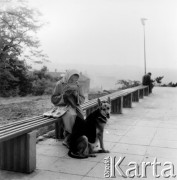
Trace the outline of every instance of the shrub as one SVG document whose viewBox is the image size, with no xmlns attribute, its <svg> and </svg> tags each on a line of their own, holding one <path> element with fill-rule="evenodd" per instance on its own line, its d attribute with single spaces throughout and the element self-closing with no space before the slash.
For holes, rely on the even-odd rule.
<svg viewBox="0 0 177 180">
<path fill-rule="evenodd" d="M 46 87 L 46 84 L 45 79 L 38 79 L 34 81 L 33 80 L 32 90 L 32 94 L 37 96 L 38 95 L 43 95 Z"/>
<path fill-rule="evenodd" d="M 25 65 L 25 63 L 16 59 L 15 60 L 11 59 L 10 63 L 12 63 L 11 67 L 14 67 L 9 70 L 10 69 L 3 69 L 3 71 L 0 71 L 0 86 L 1 84 L 0 92 L 0 96 L 6 97 L 13 96 L 18 96 L 16 95 L 24 96 L 28 94 L 36 95 L 51 94 L 52 94 L 54 88 L 56 83 L 60 78 L 61 77 L 53 77 L 49 74 L 48 73 L 47 67 L 45 66 L 40 70 L 36 70 L 32 72 L 29 71 Z M 14 65 L 15 63 L 18 64 L 18 67 Z"/>
<path fill-rule="evenodd" d="M 52 94 L 54 88 L 56 83 L 56 78 L 52 77 L 51 75 L 47 73 L 47 67 L 44 66 L 42 69 L 37 71 L 37 70 L 34 71 L 31 77 L 32 81 L 32 94 L 35 95 Z"/>
<path fill-rule="evenodd" d="M 47 87 L 44 92 L 45 95 L 51 95 L 53 92 L 54 88 L 52 87 Z"/>
<path fill-rule="evenodd" d="M 118 89 L 125 89 L 137 86 L 141 84 L 141 82 L 139 81 L 125 80 L 119 80 L 115 83 L 120 85 L 122 86 Z"/>
</svg>

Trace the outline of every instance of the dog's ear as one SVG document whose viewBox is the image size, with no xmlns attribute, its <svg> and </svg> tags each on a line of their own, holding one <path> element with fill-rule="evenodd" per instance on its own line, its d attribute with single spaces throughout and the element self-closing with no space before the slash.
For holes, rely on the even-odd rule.
<svg viewBox="0 0 177 180">
<path fill-rule="evenodd" d="M 98 107 L 102 106 L 100 105 L 102 104 L 100 99 L 98 98 L 97 102 L 98 100 Z"/>
<path fill-rule="evenodd" d="M 110 105 L 111 104 L 111 100 L 109 96 L 108 98 L 107 101 Z"/>
</svg>

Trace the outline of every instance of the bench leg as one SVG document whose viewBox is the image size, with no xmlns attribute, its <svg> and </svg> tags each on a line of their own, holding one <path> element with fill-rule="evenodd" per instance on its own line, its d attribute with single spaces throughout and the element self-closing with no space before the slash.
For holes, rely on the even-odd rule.
<svg viewBox="0 0 177 180">
<path fill-rule="evenodd" d="M 147 96 L 149 95 L 149 87 L 146 87 L 144 90 L 144 95 Z"/>
<path fill-rule="evenodd" d="M 145 90 L 141 89 L 137 91 L 139 91 L 139 98 L 143 99 L 144 97 L 144 91 Z"/>
<path fill-rule="evenodd" d="M 55 138 L 58 139 L 64 139 L 64 133 L 63 135 L 64 131 L 64 125 L 62 120 L 61 117 L 58 121 L 58 122 L 55 123 Z"/>
<path fill-rule="evenodd" d="M 20 136 L 19 136 L 13 139 L 8 140 L 0 143 L 0 169 L 5 170 L 19 172 L 25 173 L 29 173 L 33 172 L 36 168 L 36 131 L 34 131 Z"/>
<path fill-rule="evenodd" d="M 132 101 L 135 102 L 139 102 L 139 91 L 138 90 L 134 92 L 133 91 L 133 96 Z"/>
<path fill-rule="evenodd" d="M 111 102 L 111 113 L 114 114 L 122 114 L 123 102 L 123 97 L 120 97 L 116 99 L 112 101 Z"/>
<path fill-rule="evenodd" d="M 131 108 L 132 106 L 132 97 L 133 97 L 132 93 L 129 94 L 123 97 L 123 107 L 126 108 Z"/>
</svg>

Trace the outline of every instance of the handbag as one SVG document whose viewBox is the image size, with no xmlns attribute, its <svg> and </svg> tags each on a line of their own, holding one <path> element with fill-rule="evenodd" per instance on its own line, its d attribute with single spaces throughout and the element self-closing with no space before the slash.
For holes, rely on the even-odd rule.
<svg viewBox="0 0 177 180">
<path fill-rule="evenodd" d="M 68 110 L 68 106 L 56 106 L 51 110 L 49 111 L 44 113 L 43 116 L 46 117 L 51 117 L 58 118 L 64 115 Z"/>
</svg>

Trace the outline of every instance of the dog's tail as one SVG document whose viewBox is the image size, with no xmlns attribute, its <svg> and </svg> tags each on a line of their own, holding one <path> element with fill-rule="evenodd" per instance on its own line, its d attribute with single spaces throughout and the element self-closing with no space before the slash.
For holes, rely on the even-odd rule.
<svg viewBox="0 0 177 180">
<path fill-rule="evenodd" d="M 79 159 L 83 159 L 88 158 L 88 155 L 82 155 L 84 154 L 80 155 L 82 154 L 76 154 L 74 153 L 70 150 L 69 149 L 68 156 L 69 156 L 73 158 Z"/>
</svg>

